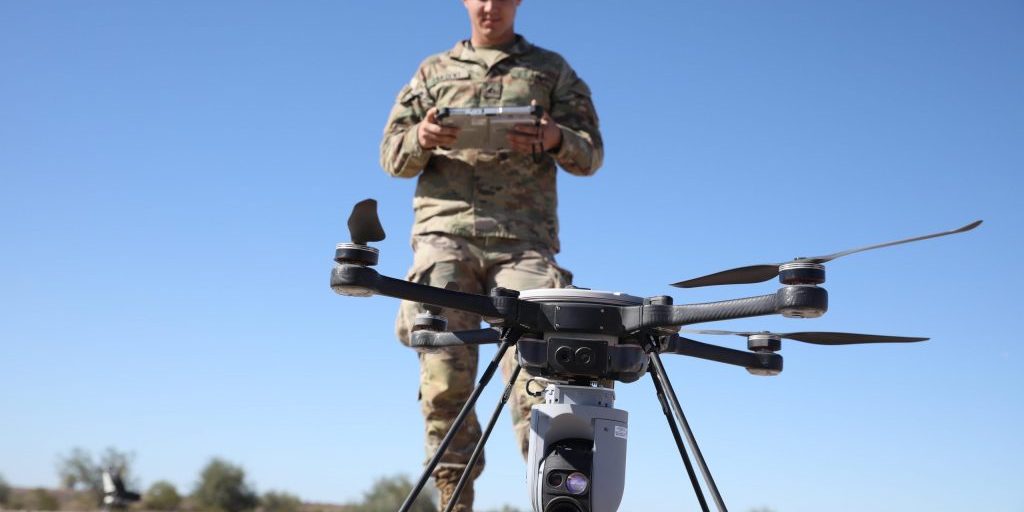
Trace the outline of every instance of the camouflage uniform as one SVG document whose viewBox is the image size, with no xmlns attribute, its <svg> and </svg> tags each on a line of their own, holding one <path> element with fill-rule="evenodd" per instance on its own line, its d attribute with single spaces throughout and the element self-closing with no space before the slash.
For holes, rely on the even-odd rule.
<svg viewBox="0 0 1024 512">
<path fill-rule="evenodd" d="M 410 82 L 400 91 L 387 123 L 381 147 L 381 165 L 390 175 L 409 178 L 419 176 L 413 204 L 415 215 L 412 244 L 415 255 L 407 280 L 442 287 L 453 280 L 465 292 L 484 293 L 495 286 L 519 290 L 562 287 L 571 283 L 571 275 L 555 263 L 554 256 L 559 251 L 555 163 L 578 177 L 593 174 L 602 163 L 603 147 L 589 89 L 559 54 L 538 48 L 518 35 L 514 43 L 500 50 L 476 51 L 468 41 L 460 42 L 451 50 L 426 58 Z M 532 99 L 542 106 L 560 128 L 563 142 L 536 161 L 531 156 L 509 151 L 423 149 L 418 143 L 417 127 L 431 107 L 529 106 Z M 426 423 L 426 452 L 431 456 L 475 385 L 478 347 L 460 347 L 420 354 L 420 401 Z M 477 417 L 472 413 L 450 446 L 434 474 L 444 501 L 446 489 L 454 487 L 481 432 Z M 527 449 L 530 407 L 541 400 L 525 393 L 526 372 L 522 372 L 510 399 L 515 431 L 525 458 Z M 396 324 L 398 338 L 405 344 L 415 315 L 423 310 L 418 303 L 402 302 Z M 450 331 L 480 328 L 480 317 L 446 309 Z M 506 381 L 515 364 L 511 350 L 501 362 Z M 468 486 L 457 510 L 471 510 L 472 488 Z M 474 476 L 484 469 L 481 457 Z"/>
</svg>

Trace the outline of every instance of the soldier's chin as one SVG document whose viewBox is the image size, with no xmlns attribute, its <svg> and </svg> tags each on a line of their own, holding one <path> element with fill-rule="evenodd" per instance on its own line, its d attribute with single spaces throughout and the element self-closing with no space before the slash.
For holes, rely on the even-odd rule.
<svg viewBox="0 0 1024 512">
<path fill-rule="evenodd" d="M 488 20 L 481 22 L 481 26 L 482 31 L 490 35 L 494 35 L 499 33 L 503 30 L 503 26 L 498 22 Z"/>
</svg>

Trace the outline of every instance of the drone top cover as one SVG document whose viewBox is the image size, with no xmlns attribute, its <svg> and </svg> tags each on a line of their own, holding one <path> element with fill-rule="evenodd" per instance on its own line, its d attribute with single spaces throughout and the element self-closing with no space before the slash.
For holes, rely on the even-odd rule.
<svg viewBox="0 0 1024 512">
<path fill-rule="evenodd" d="M 619 292 L 598 291 L 580 288 L 564 288 L 558 289 L 550 288 L 548 289 L 536 289 L 523 291 L 519 296 L 520 299 L 534 302 L 557 303 L 581 303 L 614 306 L 632 306 L 644 304 L 643 298 Z"/>
<path fill-rule="evenodd" d="M 444 126 L 455 126 L 461 129 L 455 143 L 451 149 L 474 149 L 494 151 L 508 148 L 506 137 L 507 133 L 514 125 L 521 124 L 536 125 L 543 115 L 543 108 L 535 105 L 515 107 L 440 108 L 437 115 L 438 122 Z"/>
</svg>

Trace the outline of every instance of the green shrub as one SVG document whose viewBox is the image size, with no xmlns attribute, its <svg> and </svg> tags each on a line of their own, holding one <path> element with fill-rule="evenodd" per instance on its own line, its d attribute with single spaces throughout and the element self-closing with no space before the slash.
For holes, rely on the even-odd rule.
<svg viewBox="0 0 1024 512">
<path fill-rule="evenodd" d="M 11 488 L 1 474 L 0 477 L 0 505 L 6 505 L 10 496 Z"/>
<path fill-rule="evenodd" d="M 60 504 L 57 498 L 51 493 L 43 488 L 37 488 L 31 490 L 19 500 L 10 500 L 14 503 L 10 503 L 11 508 L 20 509 L 42 511 L 55 511 L 60 509 Z"/>
<path fill-rule="evenodd" d="M 150 486 L 143 498 L 143 507 L 148 510 L 163 511 L 174 511 L 179 509 L 181 505 L 182 499 L 175 486 L 169 482 L 165 481 L 157 481 Z"/>
<path fill-rule="evenodd" d="M 263 512 L 299 512 L 301 508 L 302 503 L 299 497 L 289 493 L 283 492 L 277 492 L 271 491 L 266 493 L 262 496 L 260 508 Z"/>
<path fill-rule="evenodd" d="M 200 510 L 216 512 L 239 512 L 255 509 L 259 501 L 255 492 L 245 481 L 245 473 L 243 469 L 219 458 L 214 458 L 202 470 L 199 481 L 192 495 L 193 499 Z"/>
<path fill-rule="evenodd" d="M 354 505 L 351 512 L 376 512 L 398 510 L 413 487 L 407 478 L 403 476 L 385 477 L 377 480 L 371 489 L 364 496 L 363 502 Z M 426 487 L 411 507 L 411 512 L 433 512 L 437 510 L 432 489 Z"/>
</svg>

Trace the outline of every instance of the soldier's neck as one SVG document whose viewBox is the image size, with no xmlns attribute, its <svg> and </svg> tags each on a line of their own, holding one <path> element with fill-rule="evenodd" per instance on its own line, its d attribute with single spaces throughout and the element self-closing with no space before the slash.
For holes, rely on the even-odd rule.
<svg viewBox="0 0 1024 512">
<path fill-rule="evenodd" d="M 470 40 L 474 48 L 496 48 L 509 45 L 514 42 L 516 37 L 514 29 L 510 29 L 507 33 L 497 36 L 491 37 L 484 34 L 472 33 Z"/>
</svg>

